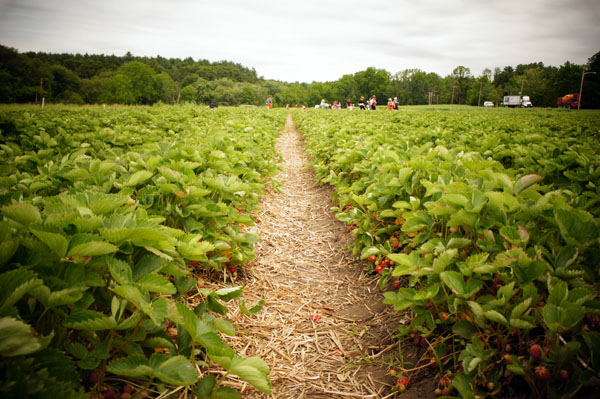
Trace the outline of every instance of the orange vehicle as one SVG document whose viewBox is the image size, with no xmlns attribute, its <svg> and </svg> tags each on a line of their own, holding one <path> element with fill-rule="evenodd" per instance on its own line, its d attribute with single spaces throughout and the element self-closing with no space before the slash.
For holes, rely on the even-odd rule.
<svg viewBox="0 0 600 399">
<path fill-rule="evenodd" d="M 579 103 L 579 94 L 575 93 L 573 94 L 568 94 L 564 96 L 557 99 L 557 107 L 562 108 L 568 108 L 573 109 L 578 107 Z"/>
</svg>

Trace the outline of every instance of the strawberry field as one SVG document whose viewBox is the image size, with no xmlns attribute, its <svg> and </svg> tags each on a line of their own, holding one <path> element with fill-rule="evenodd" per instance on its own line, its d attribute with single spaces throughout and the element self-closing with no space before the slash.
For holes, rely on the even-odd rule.
<svg viewBox="0 0 600 399">
<path fill-rule="evenodd" d="M 236 268 L 254 257 L 254 244 L 260 238 L 243 230 L 254 222 L 249 213 L 256 208 L 261 193 L 277 170 L 274 142 L 285 121 L 285 113 L 236 110 L 202 110 L 192 107 L 117 108 L 2 108 L 0 112 L 0 198 L 2 218 L 0 225 L 0 368 L 3 398 L 42 397 L 52 398 L 125 397 L 138 394 L 154 396 L 173 391 L 202 398 L 236 398 L 238 392 L 221 384 L 210 370 L 219 369 L 237 376 L 264 392 L 270 392 L 269 367 L 259 358 L 238 356 L 223 337 L 236 335 L 236 328 L 226 317 L 228 309 L 224 304 L 238 297 L 241 311 L 248 314 L 257 313 L 262 304 L 246 307 L 240 286 L 229 285 L 219 290 L 202 289 L 196 277 L 198 272 L 226 277 L 237 274 Z"/>
<path fill-rule="evenodd" d="M 230 399 L 242 396 L 227 379 L 232 375 L 267 395 L 271 393 L 271 366 L 258 356 L 241 356 L 228 339 L 236 338 L 237 328 L 228 316 L 232 308 L 250 317 L 260 312 L 265 302 L 246 304 L 242 279 L 236 277 L 255 256 L 254 246 L 261 238 L 250 232 L 266 187 L 276 188 L 280 157 L 274 146 L 288 116 L 284 110 L 236 109 L 205 110 L 194 107 L 6 107 L 0 107 L 0 368 L 2 397 L 69 398 L 189 397 Z M 399 397 L 422 379 L 435 378 L 436 395 L 463 397 L 576 397 L 596 390 L 600 382 L 600 112 L 408 107 L 399 112 L 292 110 L 292 114 L 319 182 L 333 186 L 336 218 L 347 225 L 355 239 L 353 249 L 369 273 L 378 274 L 386 305 L 405 316 L 395 337 L 398 347 L 390 367 L 397 376 L 396 390 Z M 322 316 L 310 316 L 314 329 Z M 328 306 L 323 318 L 336 310 Z M 261 292 L 268 304 L 269 292 Z"/>
<path fill-rule="evenodd" d="M 399 392 L 410 388 L 410 381 L 422 377 L 424 369 L 436 378 L 437 395 L 464 397 L 515 396 L 529 391 L 535 397 L 573 397 L 593 390 L 600 383 L 600 302 L 598 296 L 600 277 L 600 113 L 574 113 L 549 111 L 515 112 L 508 110 L 406 110 L 402 112 L 337 112 L 293 113 L 297 128 L 302 132 L 319 181 L 334 186 L 338 220 L 349 224 L 356 239 L 353 251 L 367 261 L 367 268 L 381 274 L 380 285 L 385 291 L 385 302 L 400 312 L 408 312 L 408 321 L 398 329 L 401 351 L 412 346 L 419 348 L 418 362 L 396 364 Z"/>
</svg>

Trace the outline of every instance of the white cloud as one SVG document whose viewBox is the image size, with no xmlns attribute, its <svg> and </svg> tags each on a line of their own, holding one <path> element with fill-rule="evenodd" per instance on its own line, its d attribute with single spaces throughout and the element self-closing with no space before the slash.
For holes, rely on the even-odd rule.
<svg viewBox="0 0 600 399">
<path fill-rule="evenodd" d="M 409 68 L 416 68 L 446 76 L 458 65 L 468 66 L 476 76 L 484 69 L 540 61 L 557 67 L 567 61 L 584 64 L 598 49 L 600 6 L 597 0 L 578 0 L 568 3 L 556 0 L 512 0 L 496 1 L 458 0 L 451 2 L 440 0 L 403 1 L 361 0 L 333 1 L 311 0 L 299 1 L 189 0 L 120 1 L 66 0 L 56 2 L 37 0 L 0 0 L 0 43 L 25 51 L 123 54 L 128 51 L 138 55 L 234 61 L 256 69 L 258 74 L 268 78 L 290 81 L 333 80 L 372 66 L 394 72 Z"/>
</svg>

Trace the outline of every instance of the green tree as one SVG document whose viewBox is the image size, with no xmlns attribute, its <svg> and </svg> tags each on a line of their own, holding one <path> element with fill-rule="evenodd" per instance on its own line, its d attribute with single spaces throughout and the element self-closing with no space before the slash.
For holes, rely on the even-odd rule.
<svg viewBox="0 0 600 399">
<path fill-rule="evenodd" d="M 136 99 L 133 93 L 133 86 L 131 81 L 128 76 L 120 73 L 103 79 L 101 83 L 101 90 L 99 100 L 101 103 L 116 104 L 132 104 L 136 103 Z"/>
<path fill-rule="evenodd" d="M 514 70 L 511 66 L 507 66 L 501 71 L 500 68 L 496 68 L 494 72 L 494 76 L 493 83 L 496 87 L 506 87 L 512 78 L 514 74 Z"/>
<path fill-rule="evenodd" d="M 358 86 L 353 75 L 347 74 L 341 77 L 338 81 L 334 83 L 335 89 L 336 97 L 341 98 L 342 102 L 346 99 L 350 99 L 353 103 L 357 103 L 360 97 L 359 90 Z"/>
<path fill-rule="evenodd" d="M 83 99 L 85 103 L 90 104 L 98 103 L 101 93 L 102 88 L 101 83 L 102 83 L 100 78 L 97 77 L 92 79 L 82 79 L 80 86 L 80 94 Z"/>
<path fill-rule="evenodd" d="M 158 99 L 166 103 L 173 103 L 175 100 L 176 92 L 177 88 L 175 83 L 168 73 L 162 72 L 156 76 L 159 88 L 158 93 L 159 94 Z"/>
<path fill-rule="evenodd" d="M 475 106 L 482 106 L 485 101 L 490 101 L 494 102 L 496 94 L 496 89 L 490 80 L 491 72 L 488 68 L 487 72 L 485 69 L 483 74 L 472 82 L 468 91 L 467 104 Z"/>
<path fill-rule="evenodd" d="M 257 100 L 256 105 L 265 105 L 267 96 L 269 95 L 269 92 L 267 88 L 260 84 L 252 84 L 249 86 L 255 94 Z"/>
<path fill-rule="evenodd" d="M 214 81 L 215 87 L 213 95 L 213 100 L 217 102 L 222 105 L 238 105 L 240 101 L 241 93 L 241 87 L 235 82 L 229 78 L 222 78 Z"/>
<path fill-rule="evenodd" d="M 600 52 L 598 52 L 588 60 L 588 72 L 595 72 L 595 74 L 587 74 L 584 78 L 584 84 L 582 96 L 582 108 L 592 108 L 596 109 L 600 108 Z"/>
<path fill-rule="evenodd" d="M 198 79 L 194 85 L 196 89 L 196 93 L 195 102 L 203 104 L 208 104 L 214 100 L 215 96 L 215 92 L 217 85 L 216 83 L 206 80 L 202 78 L 198 78 Z"/>
<path fill-rule="evenodd" d="M 450 76 L 451 83 L 454 88 L 454 99 L 450 101 L 457 104 L 462 104 L 466 103 L 468 92 L 469 87 L 473 79 L 473 77 L 469 68 L 463 66 L 459 66 L 455 68 Z"/>
<path fill-rule="evenodd" d="M 191 85 L 195 83 L 199 77 L 197 74 L 193 73 L 186 75 L 182 80 L 180 84 L 181 87 L 183 88 L 189 85 Z"/>
<path fill-rule="evenodd" d="M 293 106 L 297 104 L 300 105 L 305 104 L 307 99 L 307 93 L 305 88 L 301 84 L 295 83 L 289 85 L 283 89 L 279 97 L 282 104 L 289 104 Z"/>
<path fill-rule="evenodd" d="M 556 101 L 557 98 L 572 93 L 578 93 L 582 70 L 582 66 L 567 61 L 564 65 L 560 66 L 551 83 L 551 85 L 554 89 L 552 98 Z"/>
<path fill-rule="evenodd" d="M 187 85 L 181 90 L 180 95 L 180 101 L 183 102 L 192 102 L 196 103 L 197 101 L 197 88 L 193 85 Z"/>
<path fill-rule="evenodd" d="M 255 92 L 250 85 L 245 85 L 242 90 L 241 93 L 240 100 L 241 104 L 258 105 L 259 103 L 258 99 Z"/>
<path fill-rule="evenodd" d="M 384 69 L 378 69 L 373 67 L 369 67 L 365 71 L 357 72 L 354 77 L 359 93 L 366 98 L 375 95 L 380 105 L 383 104 L 383 100 L 389 98 L 390 88 L 390 73 Z"/>
<path fill-rule="evenodd" d="M 401 105 L 405 105 L 424 104 L 425 102 L 424 73 L 418 69 L 406 69 L 395 74 L 396 87 L 394 91 L 398 93 L 398 100 Z"/>
<path fill-rule="evenodd" d="M 47 92 L 51 91 L 53 99 L 60 100 L 68 97 L 72 97 L 72 93 L 79 91 L 80 79 L 72 70 L 60 65 L 53 65 L 51 68 L 52 78 L 47 85 Z M 66 96 L 62 94 L 67 91 L 72 92 Z"/>
<path fill-rule="evenodd" d="M 55 101 L 65 104 L 72 104 L 81 105 L 85 104 L 85 102 L 81 95 L 79 93 L 69 90 L 65 90 L 59 95 L 55 98 Z"/>
<path fill-rule="evenodd" d="M 131 85 L 131 93 L 134 99 L 134 102 L 140 104 L 152 104 L 159 99 L 159 83 L 153 70 L 150 66 L 138 61 L 131 61 L 124 64 L 119 69 L 119 73 L 129 78 Z"/>
</svg>

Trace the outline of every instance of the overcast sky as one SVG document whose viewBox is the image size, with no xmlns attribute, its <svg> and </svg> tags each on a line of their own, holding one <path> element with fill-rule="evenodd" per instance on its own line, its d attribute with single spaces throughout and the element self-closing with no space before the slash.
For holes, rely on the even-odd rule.
<svg viewBox="0 0 600 399">
<path fill-rule="evenodd" d="M 382 68 L 393 73 L 412 67 L 446 76 L 458 65 L 467 66 L 476 77 L 485 69 L 540 61 L 547 65 L 559 66 L 568 61 L 582 65 L 600 49 L 600 0 L 386 0 L 337 1 L 315 0 L 209 0 L 0 0 L 0 44 L 15 48 L 21 52 L 32 51 L 124 55 L 128 50 L 134 55 L 233 61 L 255 69 L 260 77 L 291 82 L 330 81 L 371 67 Z"/>
</svg>

